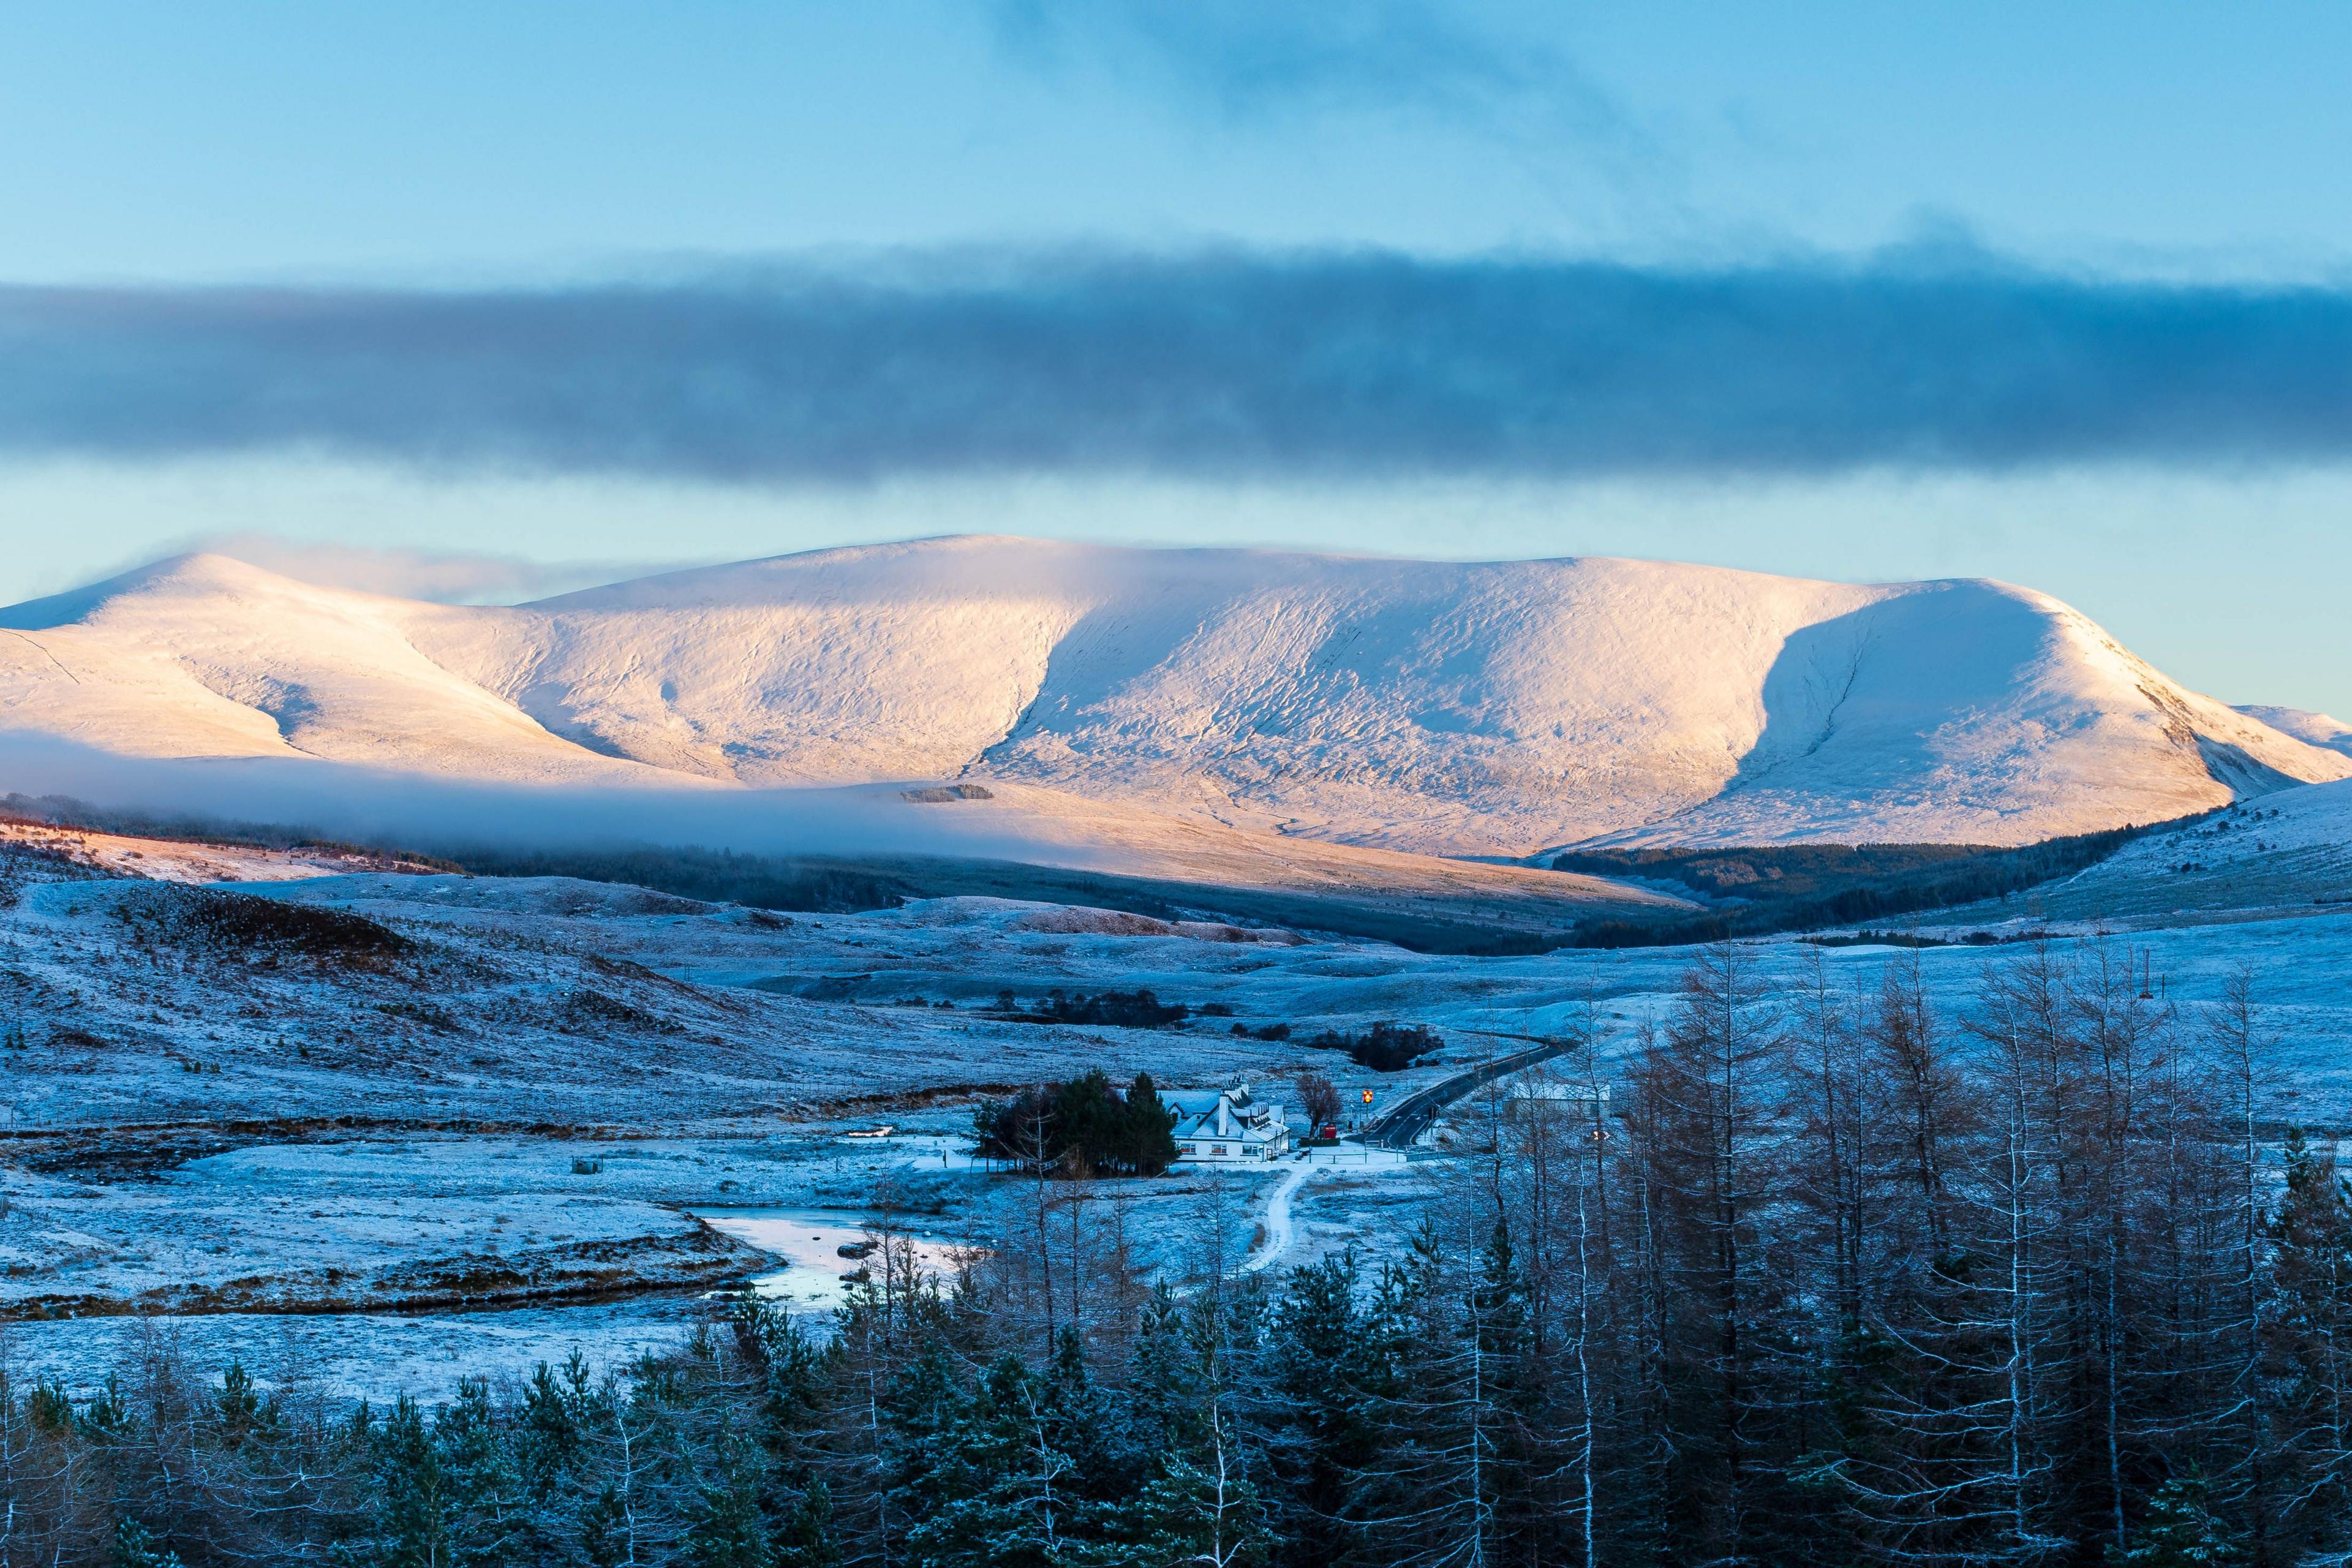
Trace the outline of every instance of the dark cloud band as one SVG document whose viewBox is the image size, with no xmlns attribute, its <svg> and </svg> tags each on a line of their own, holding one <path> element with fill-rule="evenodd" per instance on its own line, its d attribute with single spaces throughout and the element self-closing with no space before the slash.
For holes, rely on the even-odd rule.
<svg viewBox="0 0 2352 1568">
<path fill-rule="evenodd" d="M 1144 471 L 1207 478 L 1819 472 L 1876 465 L 1991 469 L 2104 459 L 2187 465 L 2352 457 L 2352 295 L 2326 289 L 2190 288 L 2086 281 L 1994 267 L 1784 266 L 1697 273 L 1510 259 L 1439 263 L 1381 256 L 1240 257 L 1179 259 L 1005 258 L 893 264 L 867 279 L 796 270 L 667 284 L 465 293 L 329 290 L 0 290 L 0 452 L 131 458 L 299 448 L 419 465 L 639 473 L 754 483 L 1012 471 Z"/>
</svg>

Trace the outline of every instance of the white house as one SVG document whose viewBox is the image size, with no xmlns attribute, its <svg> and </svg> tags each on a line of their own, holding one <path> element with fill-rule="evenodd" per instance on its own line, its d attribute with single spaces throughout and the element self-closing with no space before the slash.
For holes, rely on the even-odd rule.
<svg viewBox="0 0 2352 1568">
<path fill-rule="evenodd" d="M 1601 1084 L 1597 1087 L 1545 1073 L 1539 1068 L 1515 1078 L 1508 1087 L 1503 1108 L 1504 1120 L 1513 1122 L 1566 1118 L 1583 1125 L 1603 1126 L 1612 1117 L 1610 1085 Z"/>
<path fill-rule="evenodd" d="M 1223 1091 L 1162 1094 L 1162 1100 L 1180 1113 L 1172 1131 L 1181 1160 L 1206 1163 L 1256 1163 L 1275 1160 L 1291 1152 L 1291 1136 L 1281 1106 L 1254 1100 L 1246 1082 L 1238 1079 Z"/>
</svg>

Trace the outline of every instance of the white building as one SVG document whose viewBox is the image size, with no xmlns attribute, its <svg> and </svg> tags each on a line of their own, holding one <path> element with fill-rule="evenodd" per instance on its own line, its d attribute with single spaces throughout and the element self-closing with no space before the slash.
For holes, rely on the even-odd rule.
<svg viewBox="0 0 2352 1568">
<path fill-rule="evenodd" d="M 1162 1099 L 1180 1112 L 1172 1132 L 1181 1160 L 1206 1163 L 1256 1163 L 1275 1160 L 1289 1153 L 1293 1143 L 1281 1106 L 1254 1100 L 1245 1081 L 1238 1079 L 1222 1091 L 1162 1094 Z"/>
<path fill-rule="evenodd" d="M 1610 1086 L 1602 1083 L 1597 1089 L 1580 1082 L 1532 1072 L 1516 1077 L 1509 1085 L 1507 1099 L 1511 1104 L 1566 1107 L 1591 1115 L 1596 1103 L 1604 1116 L 1609 1111 Z"/>
</svg>

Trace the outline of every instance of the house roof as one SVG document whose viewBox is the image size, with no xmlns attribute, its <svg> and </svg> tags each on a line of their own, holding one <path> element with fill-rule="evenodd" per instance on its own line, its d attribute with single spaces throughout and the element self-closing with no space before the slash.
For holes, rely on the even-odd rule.
<svg viewBox="0 0 2352 1568">
<path fill-rule="evenodd" d="M 1184 1105 L 1185 1120 L 1179 1124 L 1175 1136 L 1245 1142 L 1271 1142 L 1287 1134 L 1282 1107 L 1251 1100 L 1245 1085 L 1238 1083 L 1215 1094 L 1189 1097 L 1201 1103 L 1199 1110 Z"/>
</svg>

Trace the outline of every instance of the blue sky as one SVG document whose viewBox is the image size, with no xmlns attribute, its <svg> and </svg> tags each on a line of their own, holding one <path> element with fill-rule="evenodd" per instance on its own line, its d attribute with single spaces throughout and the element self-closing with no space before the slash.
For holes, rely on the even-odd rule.
<svg viewBox="0 0 2352 1568">
<path fill-rule="evenodd" d="M 2076 603 L 2176 675 L 2227 699 L 2352 710 L 2340 624 L 2352 568 L 2352 311 L 2351 9 L 2305 5 L 1305 5 L 1001 0 L 996 4 L 112 5 L 13 15 L 0 58 L 0 599 L 24 596 L 205 538 L 382 586 L 513 595 L 634 566 L 971 528 L 1184 542 L 1260 542 L 1448 554 L 1621 552 L 1857 579 L 1979 574 L 2033 584 Z"/>
</svg>

